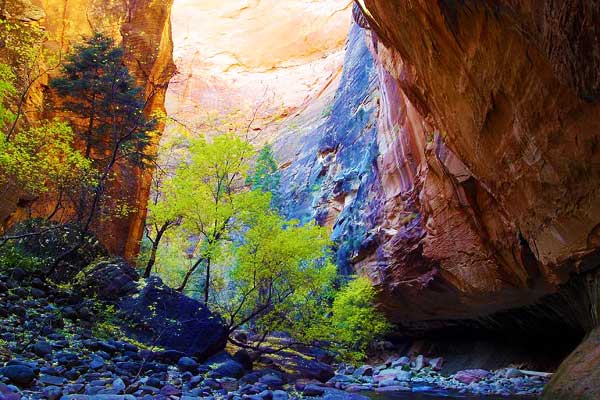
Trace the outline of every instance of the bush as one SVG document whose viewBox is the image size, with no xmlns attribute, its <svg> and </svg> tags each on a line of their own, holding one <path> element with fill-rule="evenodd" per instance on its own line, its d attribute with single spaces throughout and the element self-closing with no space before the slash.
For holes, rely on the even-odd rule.
<svg viewBox="0 0 600 400">
<path fill-rule="evenodd" d="M 22 269 L 29 273 L 37 271 L 43 266 L 43 260 L 29 254 L 15 244 L 6 244 L 0 248 L 0 270 L 7 272 L 16 268 Z"/>
<path fill-rule="evenodd" d="M 370 281 L 364 277 L 360 277 L 351 281 L 336 294 L 331 309 L 331 316 L 328 321 L 331 336 L 335 348 L 343 358 L 351 360 L 362 360 L 366 355 L 366 351 L 369 343 L 388 332 L 391 327 L 384 315 L 375 308 L 374 303 L 376 292 Z"/>
</svg>

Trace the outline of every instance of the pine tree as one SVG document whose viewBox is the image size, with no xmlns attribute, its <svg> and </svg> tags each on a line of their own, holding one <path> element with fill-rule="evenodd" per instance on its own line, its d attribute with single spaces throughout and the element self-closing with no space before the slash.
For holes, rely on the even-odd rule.
<svg viewBox="0 0 600 400">
<path fill-rule="evenodd" d="M 62 76 L 52 80 L 50 85 L 60 97 L 60 103 L 67 115 L 71 116 L 71 122 L 79 138 L 83 142 L 84 157 L 93 159 L 98 175 L 96 184 L 89 194 L 82 194 L 79 203 L 80 218 L 85 214 L 83 221 L 86 231 L 96 214 L 114 167 L 118 163 L 133 163 L 142 167 L 147 158 L 145 149 L 149 142 L 149 133 L 154 127 L 154 123 L 146 118 L 144 114 L 145 103 L 142 93 L 142 89 L 138 87 L 123 62 L 124 51 L 115 45 L 113 40 L 97 32 L 82 44 L 75 47 L 63 67 Z"/>
<path fill-rule="evenodd" d="M 147 133 L 153 125 L 146 119 L 143 112 L 145 106 L 141 88 L 136 85 L 134 80 L 123 63 L 123 50 L 115 45 L 113 39 L 97 33 L 76 47 L 63 67 L 63 76 L 51 80 L 51 86 L 62 97 L 64 109 L 75 117 L 72 122 L 85 144 L 85 155 L 90 157 L 92 150 L 101 155 L 118 148 L 119 158 L 139 159 L 148 143 Z"/>
</svg>

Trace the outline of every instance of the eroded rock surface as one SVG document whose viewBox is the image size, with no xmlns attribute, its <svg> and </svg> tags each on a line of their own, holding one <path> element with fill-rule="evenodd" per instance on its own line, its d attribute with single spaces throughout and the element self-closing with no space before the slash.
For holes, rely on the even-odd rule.
<svg viewBox="0 0 600 400">
<path fill-rule="evenodd" d="M 489 314 L 499 310 L 529 304 L 568 280 L 568 272 L 588 269 L 587 257 L 598 250 L 596 235 L 600 212 L 597 184 L 600 177 L 596 144 L 600 130 L 598 95 L 598 27 L 590 21 L 598 19 L 599 6 L 577 1 L 535 4 L 531 2 L 395 2 L 380 0 L 365 0 L 363 12 L 369 21 L 371 41 L 380 76 L 382 110 L 380 117 L 381 174 L 385 193 L 381 221 L 385 234 L 378 236 L 378 246 L 359 267 L 383 289 L 382 303 L 394 320 L 408 321 L 461 318 Z"/>
<path fill-rule="evenodd" d="M 582 399 L 594 399 L 600 397 L 600 389 L 598 385 L 600 381 L 600 344 L 600 327 L 590 333 L 588 337 L 575 350 L 563 363 L 554 375 L 544 392 L 543 399 L 553 400 Z"/>
</svg>

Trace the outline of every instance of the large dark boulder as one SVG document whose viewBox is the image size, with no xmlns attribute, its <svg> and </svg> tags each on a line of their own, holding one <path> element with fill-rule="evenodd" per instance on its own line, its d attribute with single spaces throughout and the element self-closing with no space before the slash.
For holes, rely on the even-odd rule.
<svg viewBox="0 0 600 400">
<path fill-rule="evenodd" d="M 122 258 L 114 258 L 112 259 L 99 261 L 89 265 L 76 276 L 76 284 L 78 289 L 83 293 L 89 296 L 93 296 L 105 301 L 115 301 L 125 296 L 133 294 L 138 291 L 138 284 L 139 276 L 135 269 Z"/>
<path fill-rule="evenodd" d="M 217 315 L 212 313 L 205 305 L 178 292 L 168 287 L 157 277 L 152 277 L 141 283 L 143 287 L 139 293 L 126 297 L 120 302 L 119 306 L 124 321 L 128 321 L 128 325 L 123 327 L 127 332 L 141 342 L 154 344 L 166 348 L 180 351 L 189 356 L 194 356 L 202 360 L 222 350 L 226 344 L 227 332 L 222 319 Z"/>
<path fill-rule="evenodd" d="M 213 373 L 217 378 L 226 377 L 238 379 L 242 377 L 246 372 L 243 366 L 238 362 L 233 360 L 229 360 L 219 365 L 213 370 Z"/>
</svg>

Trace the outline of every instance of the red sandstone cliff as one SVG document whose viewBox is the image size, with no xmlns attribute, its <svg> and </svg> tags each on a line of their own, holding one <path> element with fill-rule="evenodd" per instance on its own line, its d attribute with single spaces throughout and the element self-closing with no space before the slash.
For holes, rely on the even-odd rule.
<svg viewBox="0 0 600 400">
<path fill-rule="evenodd" d="M 565 325 L 590 330 L 598 323 L 597 274 L 586 274 L 598 266 L 600 219 L 600 148 L 600 5 L 582 0 L 558 1 L 438 1 L 361 0 L 362 25 L 371 28 L 370 43 L 378 65 L 382 98 L 379 119 L 380 150 L 379 167 L 384 190 L 382 228 L 376 246 L 364 253 L 357 265 L 382 288 L 381 304 L 393 319 L 409 328 L 436 328 L 467 320 L 510 330 L 510 326 L 494 325 L 502 315 L 525 330 L 539 331 L 535 318 L 547 317 Z M 595 398 L 600 391 L 587 375 L 598 367 L 597 352 L 585 351 L 597 343 L 597 331 L 564 363 L 545 394 L 546 398 Z M 408 224 L 405 217 L 411 211 L 419 220 L 418 224 Z"/>
<path fill-rule="evenodd" d="M 600 108 L 600 80 L 599 7 L 583 1 L 554 2 L 518 1 L 405 1 L 365 0 L 363 11 L 372 29 L 372 48 L 379 66 L 383 108 L 379 118 L 382 149 L 380 165 L 385 192 L 385 213 L 381 224 L 390 228 L 380 239 L 379 252 L 371 254 L 359 264 L 384 290 L 382 301 L 394 319 L 405 322 L 453 318 L 471 318 L 508 308 L 529 304 L 567 280 L 569 273 L 587 268 L 586 259 L 598 250 L 600 222 L 599 162 Z M 423 216 L 419 228 L 406 229 L 397 216 L 408 210 Z"/>
<path fill-rule="evenodd" d="M 18 0 L 3 6 L 5 16 L 41 24 L 48 32 L 49 40 L 45 45 L 56 54 L 64 54 L 85 35 L 100 31 L 114 38 L 117 43 L 122 43 L 125 50 L 125 58 L 127 65 L 139 84 L 143 87 L 148 101 L 146 110 L 149 115 L 157 111 L 164 111 L 164 100 L 168 82 L 173 72 L 170 15 L 172 0 L 110 0 Z M 146 213 L 145 206 L 149 192 L 152 171 L 122 165 L 117 172 L 117 179 L 111 183 L 110 191 L 124 197 L 134 211 L 124 218 L 96 224 L 93 229 L 111 252 L 133 259 L 137 255 Z M 16 194 L 1 205 L 0 216 L 4 221 L 11 212 L 10 221 L 18 220 L 22 214 L 16 204 L 19 200 Z M 45 208 L 53 206 L 45 198 L 34 202 L 33 211 L 48 216 Z M 39 102 L 44 90 L 47 77 L 29 94 L 33 102 Z M 150 152 L 156 151 L 156 146 L 151 147 Z"/>
</svg>

